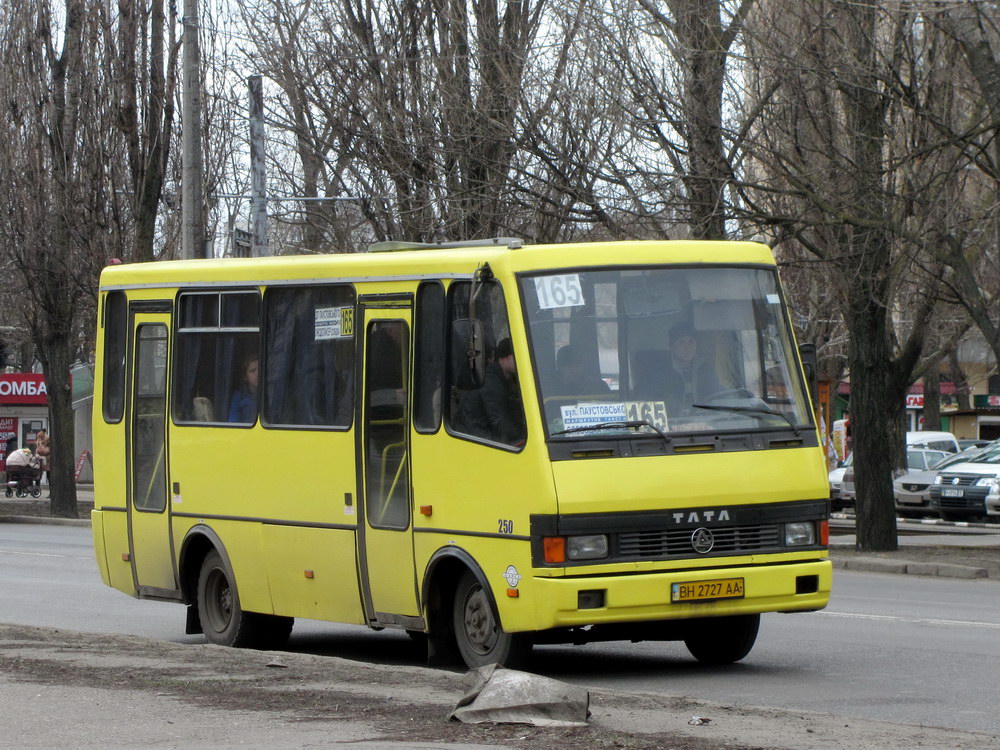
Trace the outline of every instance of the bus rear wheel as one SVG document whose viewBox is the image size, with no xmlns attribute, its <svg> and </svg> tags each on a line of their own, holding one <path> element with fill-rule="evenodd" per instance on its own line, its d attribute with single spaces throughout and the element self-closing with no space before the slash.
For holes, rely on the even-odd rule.
<svg viewBox="0 0 1000 750">
<path fill-rule="evenodd" d="M 474 574 L 467 570 L 459 581 L 454 602 L 453 621 L 456 641 L 460 654 L 468 667 L 475 668 L 495 663 L 510 668 L 520 668 L 526 663 L 532 647 L 530 635 L 506 633 L 502 628 L 496 610 L 488 593 Z"/>
<path fill-rule="evenodd" d="M 724 665 L 736 662 L 747 656 L 752 649 L 758 633 L 760 620 L 759 614 L 710 618 L 699 621 L 695 627 L 695 631 L 684 640 L 685 644 L 690 652 L 700 663 L 708 665 Z"/>
<path fill-rule="evenodd" d="M 273 649 L 282 647 L 290 636 L 294 622 L 293 618 L 248 612 L 241 610 L 238 593 L 233 575 L 218 551 L 214 550 L 206 556 L 201 568 L 198 583 L 198 610 L 201 627 L 207 639 L 215 644 L 240 648 Z"/>
</svg>

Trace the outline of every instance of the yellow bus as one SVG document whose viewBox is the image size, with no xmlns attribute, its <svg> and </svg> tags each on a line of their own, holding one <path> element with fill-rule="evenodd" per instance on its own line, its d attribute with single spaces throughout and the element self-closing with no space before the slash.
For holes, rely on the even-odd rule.
<svg viewBox="0 0 1000 750">
<path fill-rule="evenodd" d="M 134 597 L 178 602 L 187 606 L 187 631 L 224 645 L 276 649 L 288 640 L 295 617 L 425 633 L 431 663 L 524 665 L 533 644 L 609 640 L 678 640 L 701 662 L 721 664 L 743 659 L 755 642 L 761 613 L 815 611 L 827 605 L 830 588 L 827 476 L 806 380 L 770 249 L 757 243 L 673 241 L 535 245 L 503 239 L 429 246 L 384 243 L 367 253 L 186 261 L 110 266 L 101 274 L 94 414 L 95 500 L 91 528 L 103 582 Z"/>
</svg>

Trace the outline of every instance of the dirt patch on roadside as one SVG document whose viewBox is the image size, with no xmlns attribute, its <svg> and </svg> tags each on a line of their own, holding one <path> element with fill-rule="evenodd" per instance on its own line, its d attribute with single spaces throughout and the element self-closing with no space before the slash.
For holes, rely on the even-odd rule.
<svg viewBox="0 0 1000 750">
<path fill-rule="evenodd" d="M 669 747 L 678 750 L 708 750 L 721 747 L 749 750 L 749 746 L 660 733 L 638 735 L 601 727 L 543 728 L 511 724 L 464 724 L 447 720 L 447 715 L 466 689 L 459 673 L 413 667 L 385 667 L 314 655 L 229 649 L 208 645 L 184 645 L 120 636 L 102 636 L 45 629 L 0 625 L 0 677 L 25 682 L 150 692 L 170 695 L 196 708 L 293 714 L 293 722 L 362 722 L 377 728 L 380 740 L 470 743 L 520 748 L 622 748 L 637 750 Z"/>
<path fill-rule="evenodd" d="M 597 748 L 703 750 L 727 748 L 734 750 L 819 750 L 829 748 L 876 750 L 887 747 L 956 748 L 1000 747 L 997 735 L 857 720 L 828 715 L 750 706 L 714 704 L 678 695 L 591 691 L 592 723 L 580 728 L 542 728 L 512 724 L 469 725 L 446 720 L 465 690 L 460 673 L 406 666 L 384 666 L 308 654 L 238 650 L 209 645 L 185 645 L 124 636 L 86 634 L 49 629 L 0 625 L 0 699 L 11 682 L 129 691 L 133 702 L 142 702 L 140 696 L 168 696 L 186 704 L 180 720 L 187 737 L 199 738 L 199 720 L 209 711 L 232 711 L 234 716 L 266 712 L 281 720 L 282 745 L 296 747 L 296 727 L 306 731 L 320 726 L 328 744 L 336 744 L 350 726 L 364 726 L 368 742 L 470 743 L 536 750 L 540 747 L 569 750 L 588 750 Z M 711 717 L 703 726 L 688 726 L 692 716 Z M 127 712 L 120 712 L 123 727 L 135 718 Z M 18 706 L 4 702 L 6 711 L 18 711 Z"/>
</svg>

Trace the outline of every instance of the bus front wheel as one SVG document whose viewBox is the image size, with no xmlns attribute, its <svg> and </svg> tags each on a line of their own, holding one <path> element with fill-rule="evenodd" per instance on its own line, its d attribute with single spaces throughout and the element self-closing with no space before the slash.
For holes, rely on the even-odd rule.
<svg viewBox="0 0 1000 750">
<path fill-rule="evenodd" d="M 467 570 L 460 580 L 456 591 L 453 620 L 456 642 L 460 653 L 467 666 L 474 668 L 494 663 L 511 668 L 519 668 L 526 663 L 532 645 L 529 635 L 507 633 L 502 629 L 497 613 L 489 595 L 475 575 Z"/>
<path fill-rule="evenodd" d="M 203 632 L 207 639 L 215 644 L 240 648 L 271 649 L 279 648 L 287 642 L 294 622 L 293 618 L 242 611 L 234 578 L 218 551 L 214 550 L 206 556 L 200 571 L 198 583 L 198 613 Z"/>
<path fill-rule="evenodd" d="M 760 614 L 753 614 L 711 618 L 699 621 L 695 630 L 684 641 L 689 651 L 700 663 L 708 665 L 724 665 L 736 662 L 747 656 L 752 649 L 759 630 Z"/>
</svg>

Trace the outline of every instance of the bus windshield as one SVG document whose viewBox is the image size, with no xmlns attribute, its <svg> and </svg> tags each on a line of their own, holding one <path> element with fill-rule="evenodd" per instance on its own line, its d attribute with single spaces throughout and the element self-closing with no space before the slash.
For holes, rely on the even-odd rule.
<svg viewBox="0 0 1000 750">
<path fill-rule="evenodd" d="M 774 268 L 711 266 L 555 272 L 521 277 L 521 290 L 527 315 L 534 368 L 549 438 L 559 439 L 648 435 L 654 438 L 680 432 L 796 429 L 813 425 Z"/>
</svg>

